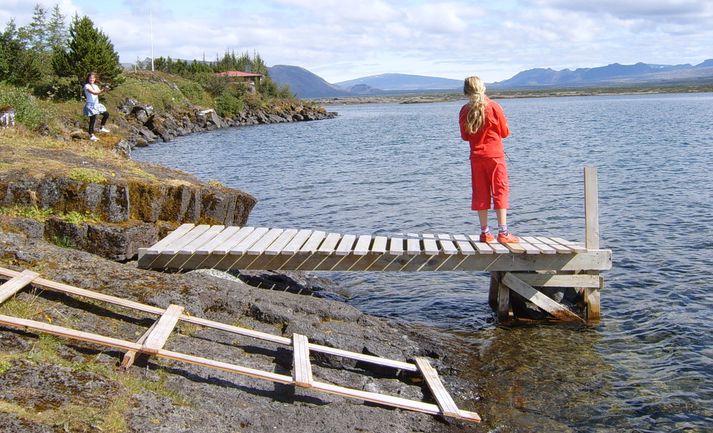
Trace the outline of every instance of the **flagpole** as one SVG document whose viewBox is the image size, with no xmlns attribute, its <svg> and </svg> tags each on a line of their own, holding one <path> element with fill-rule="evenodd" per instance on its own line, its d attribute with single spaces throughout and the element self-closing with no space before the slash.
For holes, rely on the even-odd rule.
<svg viewBox="0 0 713 433">
<path fill-rule="evenodd" d="M 152 73 L 155 69 L 154 68 L 154 52 L 153 31 L 152 9 L 152 8 L 153 7 L 149 6 L 150 10 L 150 34 L 151 54 L 151 69 Z"/>
</svg>

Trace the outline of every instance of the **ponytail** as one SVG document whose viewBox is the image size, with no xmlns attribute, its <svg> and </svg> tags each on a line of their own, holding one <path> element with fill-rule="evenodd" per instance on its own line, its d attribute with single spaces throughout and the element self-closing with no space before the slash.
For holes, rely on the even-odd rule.
<svg viewBox="0 0 713 433">
<path fill-rule="evenodd" d="M 464 87 L 464 94 L 468 96 L 470 108 L 467 115 L 466 122 L 466 131 L 471 134 L 477 132 L 485 122 L 485 109 L 486 105 L 485 96 L 485 86 L 482 80 L 476 76 L 465 78 Z"/>
</svg>

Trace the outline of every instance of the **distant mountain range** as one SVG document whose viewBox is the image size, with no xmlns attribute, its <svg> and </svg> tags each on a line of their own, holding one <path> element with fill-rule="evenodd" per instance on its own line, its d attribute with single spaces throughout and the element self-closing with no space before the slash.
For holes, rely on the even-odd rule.
<svg viewBox="0 0 713 433">
<path fill-rule="evenodd" d="M 689 84 L 713 84 L 713 58 L 696 65 L 685 64 L 679 65 L 663 65 L 639 63 L 632 65 L 623 65 L 616 63 L 601 67 L 555 70 L 548 68 L 536 68 L 520 72 L 508 80 L 487 84 L 490 89 L 506 90 L 511 89 L 533 89 L 579 87 L 609 87 L 626 85 L 631 86 Z M 426 76 L 402 74 L 380 74 L 332 84 L 302 67 L 283 65 L 277 65 L 269 68 L 269 74 L 274 81 L 281 85 L 287 84 L 295 95 L 304 98 L 321 98 L 447 91 L 459 92 L 462 88 L 462 80 Z"/>
</svg>

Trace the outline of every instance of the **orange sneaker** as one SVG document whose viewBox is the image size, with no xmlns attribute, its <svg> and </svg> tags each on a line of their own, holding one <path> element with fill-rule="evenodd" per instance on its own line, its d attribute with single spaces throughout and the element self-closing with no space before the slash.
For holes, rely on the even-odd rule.
<svg viewBox="0 0 713 433">
<path fill-rule="evenodd" d="M 493 236 L 491 232 L 484 232 L 486 233 L 481 232 L 480 237 L 480 242 L 491 242 L 495 241 L 495 237 Z"/>
<path fill-rule="evenodd" d="M 520 241 L 519 238 L 509 233 L 499 233 L 497 237 L 498 242 L 501 243 L 517 243 Z"/>
</svg>

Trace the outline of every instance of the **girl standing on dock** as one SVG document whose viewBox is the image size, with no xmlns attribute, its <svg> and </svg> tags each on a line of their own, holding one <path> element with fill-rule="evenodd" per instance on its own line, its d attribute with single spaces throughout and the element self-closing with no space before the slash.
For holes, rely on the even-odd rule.
<svg viewBox="0 0 713 433">
<path fill-rule="evenodd" d="M 472 180 L 472 210 L 477 211 L 481 228 L 480 242 L 491 242 L 495 239 L 488 227 L 488 210 L 492 201 L 498 221 L 498 231 L 497 240 L 501 243 L 518 243 L 519 239 L 507 231 L 507 213 L 509 194 L 509 183 L 502 139 L 509 135 L 509 129 L 506 117 L 500 105 L 485 96 L 485 85 L 479 77 L 472 76 L 465 79 L 464 86 L 464 93 L 470 101 L 462 107 L 459 114 L 459 123 L 462 140 L 469 142 Z"/>
<path fill-rule="evenodd" d="M 88 74 L 84 88 L 84 90 L 86 101 L 83 111 L 84 115 L 89 117 L 89 126 L 88 130 L 89 136 L 89 140 L 93 141 L 97 141 L 98 139 L 94 134 L 96 119 L 97 115 L 101 114 L 102 116 L 99 132 L 109 133 L 109 131 L 105 126 L 105 125 L 109 116 L 105 106 L 99 102 L 99 96 L 107 91 L 106 88 L 100 88 L 96 82 L 96 73 L 92 72 Z"/>
</svg>

